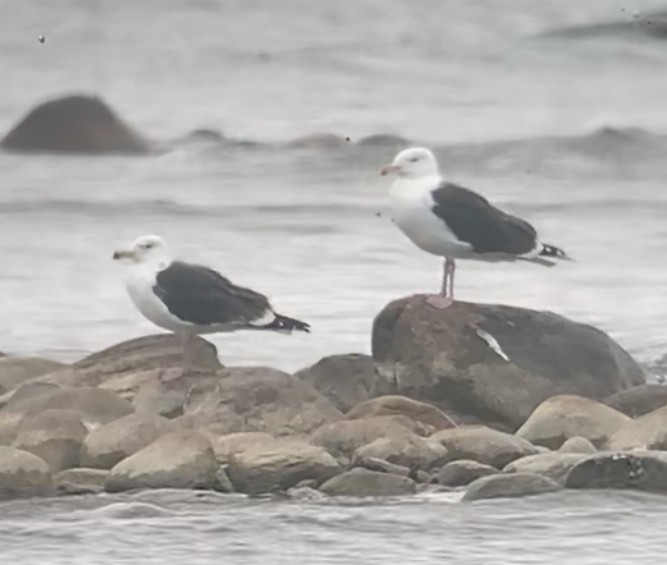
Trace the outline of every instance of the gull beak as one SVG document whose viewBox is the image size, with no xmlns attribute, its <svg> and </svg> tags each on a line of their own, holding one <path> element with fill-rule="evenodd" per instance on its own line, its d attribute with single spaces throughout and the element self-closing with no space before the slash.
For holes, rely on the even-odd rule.
<svg viewBox="0 0 667 565">
<path fill-rule="evenodd" d="M 132 251 L 122 250 L 118 250 L 120 251 L 115 251 L 113 255 L 113 260 L 120 260 L 125 259 L 136 260 L 136 256 L 134 252 Z"/>
<path fill-rule="evenodd" d="M 401 170 L 401 166 L 399 165 L 390 164 L 383 167 L 382 168 L 380 172 L 381 175 L 384 176 L 391 174 L 397 173 Z"/>
</svg>

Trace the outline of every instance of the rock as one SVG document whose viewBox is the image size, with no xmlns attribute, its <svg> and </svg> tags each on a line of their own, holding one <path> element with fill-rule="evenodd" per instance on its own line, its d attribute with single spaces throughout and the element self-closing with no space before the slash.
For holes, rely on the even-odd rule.
<svg viewBox="0 0 667 565">
<path fill-rule="evenodd" d="M 408 140 L 399 136 L 391 134 L 373 134 L 362 138 L 356 143 L 360 146 L 377 147 L 403 148 L 411 144 Z"/>
<path fill-rule="evenodd" d="M 64 364 L 54 361 L 37 357 L 18 358 L 12 357 L 2 357 L 0 360 L 0 395 L 15 388 L 27 381 L 33 378 L 59 369 L 66 366 Z"/>
<path fill-rule="evenodd" d="M 438 442 L 448 450 L 450 460 L 469 459 L 495 467 L 499 469 L 516 459 L 539 452 L 531 443 L 521 438 L 482 426 L 462 426 L 462 427 L 439 431 L 432 435 L 430 439 Z"/>
<path fill-rule="evenodd" d="M 326 133 L 316 133 L 299 137 L 287 142 L 286 146 L 290 148 L 310 148 L 333 149 L 347 145 L 349 143 L 343 138 L 334 134 L 324 132 Z"/>
<path fill-rule="evenodd" d="M 463 460 L 452 461 L 443 466 L 438 473 L 438 483 L 445 486 L 454 487 L 466 486 L 473 481 L 481 477 L 499 473 L 498 469 L 488 465 L 472 460 L 461 459 Z"/>
<path fill-rule="evenodd" d="M 320 486 L 320 491 L 330 496 L 351 496 L 355 497 L 380 496 L 397 496 L 415 493 L 417 487 L 415 482 L 408 477 L 358 468 L 355 468 L 330 479 Z"/>
<path fill-rule="evenodd" d="M 63 153 L 94 153 L 98 154 L 111 153 L 143 154 L 149 151 L 147 142 L 122 121 L 105 102 L 95 96 L 79 95 L 70 95 L 40 104 L 28 113 L 0 142 L 0 146 L 10 150 L 33 152 L 41 151 Z"/>
<path fill-rule="evenodd" d="M 614 433 L 607 443 L 606 448 L 612 451 L 621 451 L 638 449 L 655 450 L 667 450 L 667 405 L 628 422 Z"/>
<path fill-rule="evenodd" d="M 550 398 L 541 403 L 515 434 L 537 445 L 542 445 L 552 449 L 557 449 L 569 438 L 579 436 L 587 438 L 595 445 L 599 446 L 605 443 L 617 430 L 630 421 L 627 416 L 599 402 L 573 395 L 558 395 Z"/>
<path fill-rule="evenodd" d="M 227 464 L 234 455 L 258 444 L 264 444 L 273 442 L 275 438 L 271 434 L 264 432 L 240 432 L 238 433 L 228 434 L 220 436 L 209 436 L 218 462 L 222 464 Z M 206 433 L 204 428 L 201 433 Z"/>
<path fill-rule="evenodd" d="M 361 402 L 390 391 L 386 380 L 379 376 L 371 357 L 363 354 L 344 354 L 325 357 L 310 367 L 298 371 L 295 376 L 312 386 L 330 400 L 335 407 L 345 413 Z"/>
<path fill-rule="evenodd" d="M 109 472 L 101 469 L 74 468 L 61 471 L 54 478 L 56 489 L 60 494 L 74 495 L 81 494 L 94 494 L 103 491 L 104 485 Z"/>
<path fill-rule="evenodd" d="M 52 392 L 61 389 L 59 386 L 51 383 L 33 382 L 28 382 L 0 396 L 0 409 L 6 406 L 11 401 L 18 402 L 19 400 L 23 400 L 35 397 L 47 392 Z"/>
<path fill-rule="evenodd" d="M 371 457 L 365 457 L 361 457 L 355 458 L 352 464 L 355 467 L 364 468 L 369 470 L 393 474 L 403 476 L 410 476 L 411 470 L 407 467 L 391 463 L 383 459 Z"/>
<path fill-rule="evenodd" d="M 572 468 L 566 478 L 565 483 L 565 488 L 588 489 L 633 489 L 654 492 L 667 492 L 667 452 L 657 451 L 653 452 L 609 453 L 601 453 L 590 456 L 579 463 Z"/>
<path fill-rule="evenodd" d="M 370 443 L 379 438 L 400 438 L 408 436 L 413 438 L 418 437 L 415 432 L 419 427 L 414 421 L 402 416 L 382 416 L 360 420 L 345 420 L 323 425 L 311 436 L 311 443 L 323 447 L 330 453 L 337 457 L 351 457 L 357 449 Z"/>
<path fill-rule="evenodd" d="M 0 451 L 0 499 L 7 498 L 42 496 L 49 495 L 52 491 L 52 484 L 51 475 L 47 464 L 37 456 L 31 453 L 10 447 L 1 446 Z"/>
<path fill-rule="evenodd" d="M 357 405 L 345 415 L 347 419 L 356 419 L 377 416 L 384 416 L 403 415 L 429 428 L 431 432 L 456 427 L 453 420 L 436 407 L 430 404 L 414 400 L 406 397 L 395 395 L 388 395 L 374 398 Z"/>
<path fill-rule="evenodd" d="M 218 467 L 211 444 L 207 438 L 195 432 L 187 431 L 166 433 L 151 444 L 118 463 L 111 470 L 105 484 L 105 490 L 109 492 L 117 492 L 136 489 L 157 488 L 198 489 L 218 489 L 217 471 Z"/>
<path fill-rule="evenodd" d="M 549 453 L 542 453 L 521 458 L 514 461 L 505 466 L 503 471 L 510 473 L 521 473 L 536 474 L 547 477 L 560 484 L 563 484 L 568 473 L 577 464 L 590 456 L 588 454 L 576 453 L 566 453 L 553 452 Z"/>
<path fill-rule="evenodd" d="M 99 386 L 113 391 L 128 399 L 132 399 L 142 384 L 162 376 L 164 370 L 175 367 L 181 376 L 182 348 L 179 338 L 172 334 L 158 334 L 145 336 L 120 343 L 82 359 L 70 367 L 44 376 L 41 380 L 69 387 Z M 193 370 L 205 372 L 215 372 L 221 367 L 215 346 L 198 336 L 192 343 Z M 165 381 L 175 377 L 165 370 Z"/>
<path fill-rule="evenodd" d="M 604 399 L 605 404 L 623 413 L 632 418 L 636 418 L 657 409 L 667 405 L 667 386 L 652 384 L 646 384 L 618 392 Z"/>
<path fill-rule="evenodd" d="M 293 376 L 275 369 L 259 367 L 236 367 L 223 369 L 219 374 L 220 378 L 213 390 L 189 401 L 185 408 L 183 424 L 193 428 L 206 427 L 220 435 L 238 432 L 257 431 L 267 432 L 277 436 L 309 433 L 325 423 L 340 419 L 342 415 L 331 403 L 312 387 Z"/>
<path fill-rule="evenodd" d="M 80 417 L 84 425 L 90 429 L 119 418 L 133 412 L 131 405 L 113 393 L 93 387 L 83 387 L 79 388 L 58 389 L 31 397 L 17 400 L 13 398 L 0 410 L 0 427 L 5 434 L 14 429 L 23 418 L 36 415 L 48 410 L 55 409 L 72 411 Z"/>
<path fill-rule="evenodd" d="M 557 394 L 572 394 L 599 399 L 644 382 L 643 372 L 631 357 L 604 333 L 590 326 L 576 323 L 554 314 L 506 306 L 457 302 L 447 309 L 437 309 L 429 306 L 423 294 L 397 300 L 387 305 L 374 321 L 372 344 L 373 357 L 379 371 L 395 388 L 396 393 L 434 404 L 459 421 L 484 423 L 514 431 L 542 401 Z M 501 357 L 479 334 L 479 329 L 494 338 L 510 361 Z"/>
<path fill-rule="evenodd" d="M 338 462 L 325 450 L 302 441 L 284 439 L 267 442 L 257 442 L 246 449 L 235 453 L 230 460 L 227 472 L 235 490 L 250 494 L 268 493 L 288 490 L 303 481 L 312 479 L 318 485 L 341 472 Z"/>
<path fill-rule="evenodd" d="M 575 437 L 571 437 L 562 444 L 558 451 L 562 453 L 574 453 L 591 454 L 596 452 L 597 450 L 593 444 L 586 438 L 577 436 Z"/>
<path fill-rule="evenodd" d="M 562 488 L 558 483 L 546 477 L 540 475 L 527 473 L 517 473 L 515 474 L 500 474 L 485 476 L 473 481 L 468 487 L 462 499 L 468 502 L 484 499 L 507 497 L 518 497 L 538 495 L 558 491 Z"/>
<path fill-rule="evenodd" d="M 405 467 L 412 471 L 422 470 L 427 471 L 441 466 L 449 460 L 449 454 L 446 448 L 437 442 L 428 440 L 413 434 L 404 434 L 396 437 L 380 437 L 357 449 L 353 454 L 352 461 L 353 465 L 368 467 L 362 462 L 369 459 L 379 459 Z"/>
<path fill-rule="evenodd" d="M 24 418 L 18 426 L 18 434 L 13 443 L 13 447 L 36 455 L 46 462 L 52 474 L 79 465 L 79 453 L 82 443 L 88 432 L 79 415 L 74 412 L 67 410 L 51 409 L 35 415 Z"/>
<path fill-rule="evenodd" d="M 151 444 L 159 437 L 172 429 L 169 421 L 159 416 L 144 414 L 130 414 L 100 427 L 89 433 L 80 449 L 80 464 L 85 467 L 105 469 L 110 469 L 119 462 Z"/>
</svg>

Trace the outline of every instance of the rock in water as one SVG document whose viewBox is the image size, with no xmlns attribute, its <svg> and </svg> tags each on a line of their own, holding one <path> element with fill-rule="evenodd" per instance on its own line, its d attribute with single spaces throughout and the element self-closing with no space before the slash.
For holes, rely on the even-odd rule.
<svg viewBox="0 0 667 565">
<path fill-rule="evenodd" d="M 465 486 L 469 484 L 473 481 L 481 477 L 499 473 L 498 469 L 489 465 L 483 464 L 476 461 L 463 459 L 463 460 L 452 461 L 443 466 L 438 473 L 438 483 L 445 486 L 456 487 Z"/>
<path fill-rule="evenodd" d="M 557 449 L 568 439 L 579 436 L 586 438 L 598 447 L 605 444 L 616 431 L 631 421 L 629 417 L 606 405 L 593 400 L 573 395 L 559 395 L 550 398 L 541 403 L 516 433 L 517 436 L 525 439 L 536 445 L 540 445 L 553 449 Z"/>
<path fill-rule="evenodd" d="M 381 437 L 357 449 L 354 453 L 352 460 L 353 465 L 370 468 L 366 461 L 371 460 L 384 460 L 392 464 L 405 467 L 412 471 L 429 471 L 434 468 L 439 467 L 449 460 L 449 454 L 446 448 L 436 441 L 431 441 L 413 434 L 394 437 Z"/>
<path fill-rule="evenodd" d="M 72 468 L 60 472 L 54 477 L 54 481 L 57 491 L 62 494 L 72 495 L 83 494 L 93 494 L 103 491 L 106 479 L 109 473 L 108 470 L 84 468 Z"/>
<path fill-rule="evenodd" d="M 389 303 L 374 321 L 372 344 L 373 357 L 380 372 L 393 385 L 397 393 L 435 404 L 445 412 L 469 422 L 481 422 L 513 430 L 522 424 L 540 402 L 557 394 L 573 394 L 598 399 L 644 382 L 643 372 L 633 359 L 604 333 L 590 326 L 576 323 L 554 314 L 505 306 L 457 302 L 445 310 L 430 307 L 424 295 L 415 295 Z"/>
<path fill-rule="evenodd" d="M 568 473 L 578 463 L 589 457 L 589 454 L 577 453 L 571 453 L 551 452 L 528 456 L 515 460 L 504 467 L 503 471 L 511 473 L 525 473 L 536 474 L 547 477 L 560 484 L 563 484 Z"/>
<path fill-rule="evenodd" d="M 0 146 L 10 150 L 30 152 L 81 153 L 110 154 L 143 154 L 149 151 L 148 143 L 119 118 L 111 108 L 100 98 L 84 95 L 70 95 L 40 104 L 28 113 L 0 142 Z"/>
<path fill-rule="evenodd" d="M 52 480 L 48 465 L 39 457 L 31 453 L 10 447 L 0 447 L 0 499 L 5 498 L 41 496 L 50 494 L 52 489 Z"/>
<path fill-rule="evenodd" d="M 408 477 L 359 468 L 355 468 L 325 482 L 320 488 L 321 492 L 331 496 L 352 496 L 356 497 L 377 496 L 396 496 L 415 493 L 417 488 L 415 482 Z"/>
<path fill-rule="evenodd" d="M 517 497 L 530 496 L 558 491 L 562 488 L 554 481 L 544 476 L 527 473 L 518 473 L 516 474 L 499 474 L 482 477 L 472 482 L 469 486 L 462 500 L 467 501 L 473 501 L 483 499 L 509 497 Z"/>
<path fill-rule="evenodd" d="M 604 399 L 605 404 L 623 413 L 632 418 L 636 418 L 657 409 L 667 405 L 667 386 L 652 384 L 646 384 L 618 392 Z"/>
</svg>

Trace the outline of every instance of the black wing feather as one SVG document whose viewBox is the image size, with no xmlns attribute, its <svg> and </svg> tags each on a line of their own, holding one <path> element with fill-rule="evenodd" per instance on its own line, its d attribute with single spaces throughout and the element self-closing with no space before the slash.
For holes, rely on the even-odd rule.
<svg viewBox="0 0 667 565">
<path fill-rule="evenodd" d="M 463 187 L 450 183 L 444 183 L 432 193 L 434 204 L 432 211 L 447 224 L 457 238 L 470 244 L 476 253 L 504 253 L 518 255 L 527 253 L 534 249 L 537 239 L 536 230 L 528 222 L 504 212 L 490 204 L 484 197 Z"/>
<path fill-rule="evenodd" d="M 250 289 L 234 285 L 226 278 L 215 271 L 206 267 L 179 262 L 173 262 L 170 266 L 157 275 L 154 291 L 163 301 L 170 312 L 181 319 L 199 325 L 205 325 L 235 323 L 247 323 L 263 316 L 270 307 L 269 301 L 265 296 Z"/>
</svg>

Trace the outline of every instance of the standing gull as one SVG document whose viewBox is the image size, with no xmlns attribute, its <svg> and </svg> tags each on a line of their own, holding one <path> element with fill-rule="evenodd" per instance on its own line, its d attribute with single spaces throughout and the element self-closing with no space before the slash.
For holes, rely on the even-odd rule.
<svg viewBox="0 0 667 565">
<path fill-rule="evenodd" d="M 183 372 L 188 371 L 188 347 L 194 336 L 199 334 L 248 330 L 270 330 L 290 333 L 294 330 L 309 332 L 311 328 L 307 323 L 278 314 L 273 310 L 267 297 L 250 289 L 235 285 L 216 271 L 203 266 L 173 260 L 163 239 L 154 235 L 140 237 L 134 241 L 129 249 L 116 251 L 112 257 L 116 260 L 124 260 L 128 265 L 127 290 L 135 306 L 151 322 L 180 336 L 183 348 Z"/>
<path fill-rule="evenodd" d="M 444 180 L 441 175 L 434 155 L 428 148 L 409 148 L 398 153 L 390 164 L 382 168 L 381 175 L 395 174 L 397 178 L 391 185 L 390 192 L 393 220 L 408 238 L 421 249 L 444 258 L 444 271 L 441 294 L 429 298 L 429 304 L 444 309 L 454 301 L 454 287 L 455 259 L 468 259 L 492 262 L 522 260 L 549 266 L 555 265 L 554 259 L 569 259 L 564 251 L 554 246 L 539 241 L 536 230 L 526 221 L 501 211 L 475 192 Z"/>
</svg>

